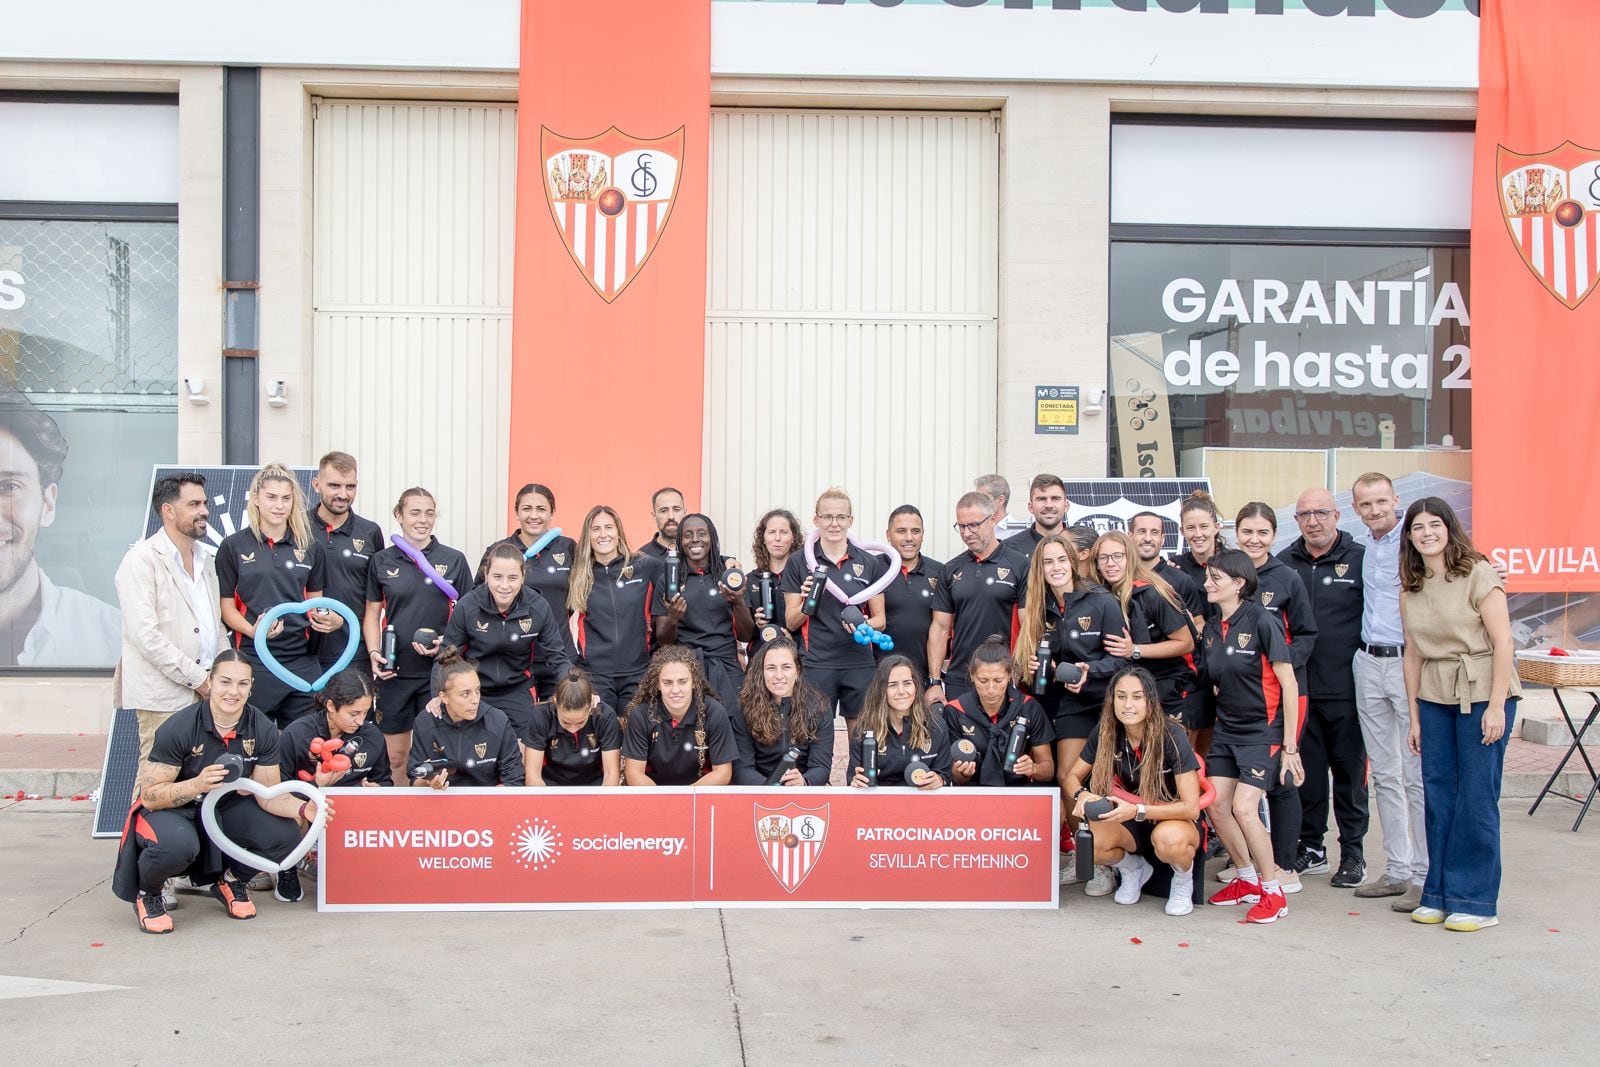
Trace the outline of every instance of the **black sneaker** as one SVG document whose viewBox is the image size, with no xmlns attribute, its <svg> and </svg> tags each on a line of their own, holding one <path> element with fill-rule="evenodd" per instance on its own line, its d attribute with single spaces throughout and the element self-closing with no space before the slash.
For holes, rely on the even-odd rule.
<svg viewBox="0 0 1600 1067">
<path fill-rule="evenodd" d="M 277 901 L 288 903 L 295 903 L 301 901 L 304 895 L 299 879 L 297 870 L 289 869 L 277 873 L 274 891 L 274 896 Z"/>
<path fill-rule="evenodd" d="M 1325 850 L 1304 846 L 1300 846 L 1294 868 L 1300 875 L 1315 875 L 1326 874 L 1329 869 Z"/>
<path fill-rule="evenodd" d="M 1330 882 L 1331 886 L 1342 888 L 1353 888 L 1361 885 L 1365 877 L 1366 869 L 1363 859 L 1354 856 L 1342 857 L 1337 871 Z"/>
</svg>

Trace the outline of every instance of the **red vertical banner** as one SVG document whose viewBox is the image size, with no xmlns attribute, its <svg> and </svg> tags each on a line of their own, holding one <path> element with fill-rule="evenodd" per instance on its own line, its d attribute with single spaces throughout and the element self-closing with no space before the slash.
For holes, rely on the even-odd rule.
<svg viewBox="0 0 1600 1067">
<path fill-rule="evenodd" d="M 1473 384 L 1473 531 L 1475 541 L 1506 566 L 1510 589 L 1554 592 L 1600 590 L 1600 497 L 1593 490 L 1600 477 L 1600 424 L 1593 412 L 1600 390 L 1600 263 L 1600 110 L 1593 104 L 1600 87 L 1591 52 L 1600 35 L 1600 4 L 1534 0 L 1514 4 L 1498 0 L 1482 5 L 1479 102 L 1475 141 L 1471 248 Z"/>
<path fill-rule="evenodd" d="M 562 519 L 570 537 L 589 505 L 609 503 L 625 516 L 631 546 L 642 545 L 654 532 L 648 517 L 649 494 L 660 485 L 675 485 L 697 506 L 701 473 L 710 80 L 710 0 L 522 0 L 509 489 L 534 479 L 551 485 L 563 503 Z"/>
</svg>

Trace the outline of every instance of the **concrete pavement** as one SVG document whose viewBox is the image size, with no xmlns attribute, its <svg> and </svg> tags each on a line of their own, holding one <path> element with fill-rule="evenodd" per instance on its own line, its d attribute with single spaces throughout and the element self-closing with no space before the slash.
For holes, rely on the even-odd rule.
<svg viewBox="0 0 1600 1067">
<path fill-rule="evenodd" d="M 124 988 L 76 993 L 0 977 L 0 1028 L 8 1061 L 20 1064 L 164 1063 L 221 1053 L 261 1059 L 294 1053 L 354 1063 L 423 1059 L 436 1064 L 525 1062 L 695 1064 L 1057 1063 L 1126 1056 L 1257 1062 L 1593 1062 L 1600 1020 L 1586 1004 L 1600 974 L 1600 911 L 1592 888 L 1600 863 L 1600 825 L 1573 835 L 1566 804 L 1528 818 L 1523 802 L 1504 804 L 1506 875 L 1500 927 L 1471 936 L 1412 924 L 1381 901 L 1360 901 L 1314 877 L 1275 927 L 1243 927 L 1235 909 L 1202 908 L 1184 919 L 1167 918 L 1154 897 L 1128 908 L 1067 888 L 1057 912 L 679 911 L 327 915 L 258 895 L 259 918 L 235 924 L 209 899 L 185 894 L 173 936 L 143 936 L 108 887 L 114 842 L 89 840 L 89 814 L 80 804 L 0 801 L 0 975 Z M 1367 853 L 1382 856 L 1376 830 Z"/>
</svg>

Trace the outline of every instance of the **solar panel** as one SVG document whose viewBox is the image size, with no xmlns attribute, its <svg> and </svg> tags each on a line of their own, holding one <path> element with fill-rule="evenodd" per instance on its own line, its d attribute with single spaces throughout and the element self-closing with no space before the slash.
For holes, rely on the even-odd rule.
<svg viewBox="0 0 1600 1067">
<path fill-rule="evenodd" d="M 1132 478 L 1128 479 L 1063 479 L 1069 504 L 1068 525 L 1090 524 L 1102 533 L 1114 530 L 1126 531 L 1134 515 L 1147 511 L 1159 514 L 1165 521 L 1165 550 L 1170 553 L 1184 549 L 1180 534 L 1180 504 L 1194 490 L 1210 491 L 1210 480 L 1205 478 L 1149 479 Z"/>
<path fill-rule="evenodd" d="M 119 837 L 132 802 L 138 770 L 139 739 L 136 712 L 131 709 L 117 709 L 112 720 L 96 803 L 96 810 L 92 833 L 93 838 Z"/>
</svg>

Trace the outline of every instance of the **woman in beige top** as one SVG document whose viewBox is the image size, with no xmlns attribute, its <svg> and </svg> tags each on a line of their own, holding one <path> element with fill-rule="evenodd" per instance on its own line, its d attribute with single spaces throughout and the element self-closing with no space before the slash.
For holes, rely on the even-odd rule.
<svg viewBox="0 0 1600 1067">
<path fill-rule="evenodd" d="M 1450 505 L 1430 496 L 1411 504 L 1405 516 L 1400 560 L 1401 608 L 1405 631 L 1404 671 L 1411 718 L 1409 742 L 1422 764 L 1429 867 L 1419 906 L 1411 914 L 1413 921 L 1468 933 L 1497 924 L 1497 900 L 1501 876 L 1499 803 L 1505 749 L 1520 690 L 1513 668 L 1513 648 L 1507 602 L 1501 579 L 1483 555 L 1475 550 Z"/>
</svg>

